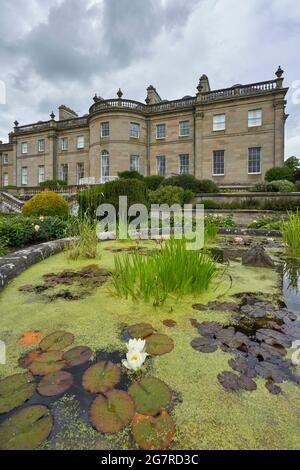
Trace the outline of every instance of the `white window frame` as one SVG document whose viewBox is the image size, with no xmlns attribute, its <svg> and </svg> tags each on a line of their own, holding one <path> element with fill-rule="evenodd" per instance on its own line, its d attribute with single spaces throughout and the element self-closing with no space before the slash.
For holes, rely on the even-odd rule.
<svg viewBox="0 0 300 470">
<path fill-rule="evenodd" d="M 225 151 L 223 150 L 215 150 L 213 151 L 212 166 L 212 176 L 218 177 L 219 176 L 224 176 L 225 174 Z M 222 164 L 223 168 L 223 172 L 217 173 L 215 171 L 215 166 L 216 166 L 219 165 L 220 165 L 220 163 L 216 163 L 216 165 L 215 164 L 215 157 L 221 157 L 223 158 L 223 162 Z M 217 155 L 218 153 L 223 154 L 221 155 Z"/>
<path fill-rule="evenodd" d="M 69 141 L 68 137 L 63 137 L 62 140 L 62 145 L 61 147 L 62 151 L 67 151 L 69 148 Z"/>
<path fill-rule="evenodd" d="M 189 154 L 180 154 L 179 157 L 179 174 L 189 174 L 190 167 Z M 185 159 L 185 164 L 184 162 Z"/>
<path fill-rule="evenodd" d="M 110 123 L 109 121 L 105 121 L 100 123 L 100 134 L 101 138 L 109 138 L 110 136 Z M 104 131 L 105 129 L 105 133 Z"/>
<path fill-rule="evenodd" d="M 219 113 L 221 114 L 217 114 L 213 115 L 213 131 L 215 132 L 222 131 L 226 130 L 226 114 L 224 113 Z"/>
<path fill-rule="evenodd" d="M 135 171 L 139 172 L 139 162 L 140 156 L 138 155 L 130 155 L 130 171 Z"/>
<path fill-rule="evenodd" d="M 43 153 L 41 152 L 45 152 L 45 139 L 39 139 L 38 142 L 38 152 Z"/>
<path fill-rule="evenodd" d="M 255 109 L 253 110 L 249 110 L 248 113 L 248 128 L 258 127 L 262 126 L 262 109 Z"/>
<path fill-rule="evenodd" d="M 78 162 L 76 165 L 76 175 L 77 185 L 81 184 L 80 183 L 80 180 L 84 178 L 85 170 L 84 162 Z"/>
<path fill-rule="evenodd" d="M 80 150 L 85 148 L 85 136 L 81 135 L 79 136 L 77 136 L 77 149 Z"/>
<path fill-rule="evenodd" d="M 140 137 L 140 124 L 135 122 L 131 122 L 130 125 L 130 137 L 133 138 L 139 139 Z"/>
<path fill-rule="evenodd" d="M 248 150 L 248 158 L 247 163 L 248 171 L 248 175 L 260 175 L 262 172 L 262 148 L 260 147 L 249 147 Z M 258 172 L 256 171 L 249 171 L 250 169 L 250 151 L 253 150 L 259 150 L 259 162 L 260 168 Z M 253 164 L 252 162 L 252 166 L 253 168 Z M 253 155 L 252 156 L 253 158 Z"/>
<path fill-rule="evenodd" d="M 24 186 L 28 184 L 28 167 L 21 167 L 21 185 Z"/>
<path fill-rule="evenodd" d="M 166 172 L 166 158 L 164 155 L 160 155 L 156 157 L 156 174 L 159 176 L 164 176 L 165 178 Z M 162 169 L 160 168 L 163 168 L 163 172 L 159 171 Z M 164 163 L 163 164 L 163 165 L 160 164 Z"/>
<path fill-rule="evenodd" d="M 9 176 L 7 172 L 6 172 L 4 173 L 3 174 L 3 187 L 7 187 L 9 184 Z"/>
<path fill-rule="evenodd" d="M 69 173 L 69 165 L 65 163 L 63 164 L 61 164 L 61 180 L 64 181 L 65 184 L 68 185 Z M 65 174 L 66 174 L 67 177 L 65 179 Z M 65 172 L 65 168 L 67 170 L 66 173 Z"/>
<path fill-rule="evenodd" d="M 179 121 L 179 137 L 188 137 L 190 134 L 190 122 L 189 120 Z M 182 133 L 183 128 L 184 129 L 186 130 L 186 133 Z"/>
<path fill-rule="evenodd" d="M 43 165 L 39 165 L 38 168 L 38 184 L 43 183 L 45 180 L 45 166 Z"/>
<path fill-rule="evenodd" d="M 3 154 L 3 165 L 8 165 L 9 163 L 9 158 L 8 154 Z"/>
<path fill-rule="evenodd" d="M 110 174 L 110 155 L 108 151 L 107 150 L 103 150 L 101 153 L 101 180 L 105 182 L 109 180 Z"/>
<path fill-rule="evenodd" d="M 158 123 L 160 124 L 156 124 L 156 138 L 157 140 L 164 139 L 166 138 L 166 134 L 167 130 L 166 125 L 165 123 Z M 162 135 L 159 130 L 161 128 L 162 130 L 162 128 L 164 129 L 164 133 Z"/>
<path fill-rule="evenodd" d="M 22 142 L 21 145 L 21 154 L 23 155 L 28 154 L 28 142 Z"/>
</svg>

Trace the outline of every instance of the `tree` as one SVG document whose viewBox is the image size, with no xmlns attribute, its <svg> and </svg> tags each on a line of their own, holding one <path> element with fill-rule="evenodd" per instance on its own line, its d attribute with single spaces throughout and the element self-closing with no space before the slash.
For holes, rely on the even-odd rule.
<svg viewBox="0 0 300 470">
<path fill-rule="evenodd" d="M 300 162 L 298 158 L 294 156 L 290 156 L 284 163 L 284 166 L 290 168 L 293 172 L 293 173 L 299 168 L 300 164 Z"/>
</svg>

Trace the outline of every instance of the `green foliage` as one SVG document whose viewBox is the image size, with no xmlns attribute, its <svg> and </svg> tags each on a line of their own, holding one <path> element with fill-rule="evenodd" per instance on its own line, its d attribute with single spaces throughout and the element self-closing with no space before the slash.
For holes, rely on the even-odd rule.
<svg viewBox="0 0 300 470">
<path fill-rule="evenodd" d="M 47 180 L 38 184 L 40 185 L 38 186 L 43 187 L 50 188 L 57 187 L 61 187 L 66 186 L 66 183 L 62 180 L 58 179 L 54 179 L 52 180 Z"/>
<path fill-rule="evenodd" d="M 186 294 L 200 294 L 208 289 L 217 271 L 215 262 L 204 253 L 197 250 L 186 250 L 186 242 L 184 239 L 178 240 L 172 238 L 163 244 L 161 250 L 150 256 L 142 256 L 138 254 L 128 255 L 121 257 L 115 257 L 115 271 L 112 276 L 112 280 L 117 293 L 125 298 L 142 299 L 146 302 L 152 301 L 154 305 L 163 304 L 169 295 L 174 295 L 180 298 Z"/>
<path fill-rule="evenodd" d="M 300 205 L 300 198 L 272 198 L 271 200 L 267 200 L 262 202 L 261 207 L 264 210 L 287 211 L 295 211 L 299 209 Z"/>
<path fill-rule="evenodd" d="M 43 351 L 60 350 L 64 349 L 69 346 L 74 342 L 74 335 L 71 333 L 63 331 L 58 331 L 53 333 L 52 333 L 41 340 L 39 345 L 40 347 Z"/>
<path fill-rule="evenodd" d="M 135 412 L 134 402 L 127 392 L 120 390 L 112 390 L 103 395 L 97 396 L 93 402 L 90 409 L 90 419 L 94 428 L 103 433 L 117 433 L 123 430 L 131 421 L 134 416 Z"/>
<path fill-rule="evenodd" d="M 181 174 L 183 175 L 178 175 L 167 178 L 163 180 L 161 184 L 165 186 L 175 186 L 183 188 L 185 190 L 190 190 L 194 192 L 192 193 L 197 193 L 198 189 L 198 180 L 193 176 L 189 174 Z"/>
<path fill-rule="evenodd" d="M 97 221 L 86 216 L 82 219 L 78 218 L 73 226 L 74 231 L 74 227 L 77 232 L 79 236 L 70 242 L 67 248 L 69 258 L 75 260 L 79 258 L 95 259 L 98 255 L 97 251 L 98 249 L 98 239 L 96 230 L 97 226 Z"/>
<path fill-rule="evenodd" d="M 164 180 L 164 177 L 162 176 L 157 175 L 154 175 L 145 177 L 144 178 L 143 180 L 146 185 L 147 189 L 153 191 L 157 190 L 158 188 Z"/>
<path fill-rule="evenodd" d="M 118 213 L 119 209 L 119 196 L 127 196 L 127 201 L 128 207 L 134 204 L 138 203 L 143 204 L 147 206 L 148 202 L 148 197 L 147 190 L 146 186 L 143 181 L 136 179 L 121 179 L 113 181 L 107 182 L 104 186 L 103 190 L 104 192 L 104 202 L 113 205 Z"/>
<path fill-rule="evenodd" d="M 288 212 L 288 221 L 284 221 L 281 225 L 281 232 L 283 240 L 287 245 L 289 255 L 293 256 L 298 257 L 300 256 L 300 217 L 298 209 L 297 209 L 296 213 Z"/>
<path fill-rule="evenodd" d="M 252 221 L 252 223 L 248 225 L 248 228 L 255 229 L 276 230 L 280 230 L 281 228 L 282 223 L 284 219 L 283 217 L 273 216 L 262 216 Z"/>
<path fill-rule="evenodd" d="M 129 171 L 129 170 L 127 171 L 119 172 L 118 175 L 120 179 L 136 179 L 143 180 L 144 178 L 144 176 L 137 171 Z"/>
<path fill-rule="evenodd" d="M 289 210 L 293 211 L 300 207 L 300 198 L 273 198 L 269 200 L 265 199 L 260 199 L 253 197 L 249 197 L 243 201 L 221 202 L 208 200 L 204 200 L 201 202 L 207 210 L 213 209 L 226 210 L 254 209 L 267 210 L 281 211 L 285 211 Z"/>
<path fill-rule="evenodd" d="M 204 238 L 205 244 L 207 244 L 212 241 L 215 240 L 218 234 L 218 227 L 211 219 L 207 219 L 204 223 Z"/>
<path fill-rule="evenodd" d="M 260 182 L 258 183 L 250 189 L 250 192 L 271 192 L 276 191 L 277 193 L 276 187 L 275 189 L 272 185 L 272 183 L 264 182 Z"/>
<path fill-rule="evenodd" d="M 162 381 L 156 378 L 152 377 L 143 377 L 139 382 L 135 382 L 129 387 L 128 391 L 130 395 L 133 399 L 135 404 L 136 410 L 139 413 L 150 416 L 154 416 L 158 414 L 162 408 L 166 407 L 171 401 L 172 396 L 169 387 Z"/>
<path fill-rule="evenodd" d="M 69 204 L 63 197 L 58 194 L 54 192 L 49 191 L 45 191 L 36 195 L 25 203 L 22 208 L 22 212 L 24 216 L 56 216 L 67 217 L 69 213 Z"/>
<path fill-rule="evenodd" d="M 189 203 L 195 194 L 190 190 L 184 190 L 183 188 L 174 186 L 162 186 L 155 191 L 149 191 L 149 199 L 151 204 L 167 204 L 170 206 L 174 204 L 184 205 L 185 203 Z"/>
<path fill-rule="evenodd" d="M 0 240 L 0 257 L 1 257 L 7 254 L 8 250 L 8 242 L 7 238 L 1 237 Z"/>
<path fill-rule="evenodd" d="M 278 181 L 273 181 L 267 186 L 271 186 L 275 192 L 291 192 L 295 191 L 295 185 L 291 181 L 285 180 L 276 180 Z"/>
<path fill-rule="evenodd" d="M 21 215 L 17 215 L 13 217 L 0 218 L 0 240 L 7 240 L 7 245 L 13 247 L 19 247 L 39 241 L 46 241 L 54 239 L 64 238 L 68 233 L 68 220 L 64 220 L 58 217 L 25 217 Z"/>
<path fill-rule="evenodd" d="M 79 217 L 83 218 L 85 217 L 96 218 L 96 211 L 99 205 L 104 202 L 104 185 L 97 185 L 93 187 L 93 188 L 81 191 L 77 195 L 77 200 L 79 204 Z"/>
<path fill-rule="evenodd" d="M 294 156 L 290 156 L 284 163 L 284 166 L 289 168 L 293 173 L 299 168 L 299 163 L 300 163 L 298 158 Z"/>
<path fill-rule="evenodd" d="M 104 393 L 112 389 L 119 383 L 121 376 L 121 369 L 115 364 L 110 361 L 100 361 L 88 368 L 85 372 L 82 379 L 82 384 L 84 389 L 92 393 Z"/>
<path fill-rule="evenodd" d="M 214 181 L 206 179 L 202 180 L 199 180 L 198 183 L 198 188 L 197 192 L 202 193 L 217 193 L 219 192 L 219 188 L 218 187 Z"/>
<path fill-rule="evenodd" d="M 17 374 L 5 378 L 0 381 L 0 413 L 6 413 L 21 405 L 32 396 L 34 392 L 36 387 L 31 373 L 27 372 L 25 373 Z"/>
<path fill-rule="evenodd" d="M 211 225 L 215 225 L 218 228 L 233 228 L 237 227 L 237 225 L 233 220 L 232 215 L 228 215 L 226 216 L 217 214 L 213 214 L 213 215 L 210 214 L 205 216 L 205 221 L 204 219 L 205 226 Z"/>
<path fill-rule="evenodd" d="M 284 180 L 293 181 L 293 172 L 289 167 L 285 166 L 281 167 L 275 167 L 271 168 L 266 172 L 265 177 L 265 181 L 271 182 L 279 180 Z"/>
</svg>

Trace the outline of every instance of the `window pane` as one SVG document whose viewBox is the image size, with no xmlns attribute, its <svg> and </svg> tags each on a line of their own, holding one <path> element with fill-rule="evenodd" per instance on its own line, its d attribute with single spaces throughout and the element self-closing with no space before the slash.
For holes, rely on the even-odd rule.
<svg viewBox="0 0 300 470">
<path fill-rule="evenodd" d="M 27 171 L 27 167 L 22 167 L 21 172 L 21 184 L 23 185 L 27 185 L 28 180 Z"/>
<path fill-rule="evenodd" d="M 21 153 L 23 154 L 27 154 L 28 150 L 28 146 L 27 142 L 23 143 L 21 145 Z"/>
<path fill-rule="evenodd" d="M 8 155 L 6 154 L 4 154 L 3 157 L 3 164 L 8 164 L 9 163 L 8 159 Z"/>
<path fill-rule="evenodd" d="M 165 156 L 158 156 L 157 159 L 157 175 L 161 176 L 165 176 L 166 167 L 165 162 Z"/>
<path fill-rule="evenodd" d="M 110 131 L 109 122 L 105 122 L 101 123 L 101 137 L 109 137 Z"/>
<path fill-rule="evenodd" d="M 166 125 L 164 124 L 158 124 L 156 127 L 156 135 L 157 139 L 161 138 L 165 138 L 166 134 Z"/>
<path fill-rule="evenodd" d="M 135 155 L 131 155 L 130 158 L 130 171 L 139 171 L 139 156 Z"/>
<path fill-rule="evenodd" d="M 179 170 L 180 174 L 184 174 L 189 173 L 189 155 L 187 154 L 183 154 L 179 156 L 180 162 L 180 166 Z"/>
<path fill-rule="evenodd" d="M 262 110 L 260 109 L 256 110 L 252 110 L 248 112 L 248 127 L 262 126 Z"/>
<path fill-rule="evenodd" d="M 63 138 L 62 141 L 62 150 L 67 150 L 68 148 L 68 138 Z"/>
<path fill-rule="evenodd" d="M 9 182 L 8 177 L 8 173 L 4 173 L 3 178 L 3 185 L 4 187 L 8 186 Z"/>
<path fill-rule="evenodd" d="M 80 183 L 80 180 L 84 178 L 84 163 L 77 163 L 77 185 L 81 184 Z"/>
<path fill-rule="evenodd" d="M 39 140 L 38 141 L 38 151 L 41 152 L 45 151 L 45 140 L 43 139 Z"/>
<path fill-rule="evenodd" d="M 248 173 L 250 174 L 254 174 L 261 173 L 261 149 L 262 148 L 259 147 L 255 148 L 249 148 L 248 163 Z"/>
<path fill-rule="evenodd" d="M 39 166 L 38 169 L 38 183 L 41 183 L 45 181 L 45 170 L 44 166 Z"/>
<path fill-rule="evenodd" d="M 130 136 L 132 137 L 139 138 L 140 134 L 140 125 L 137 123 L 131 123 L 130 126 Z"/>
<path fill-rule="evenodd" d="M 101 156 L 101 176 L 104 181 L 108 181 L 110 172 L 109 165 L 109 153 L 106 151 L 102 151 Z"/>
<path fill-rule="evenodd" d="M 84 136 L 79 136 L 77 139 L 77 149 L 81 149 L 84 148 L 85 145 L 85 141 Z"/>
<path fill-rule="evenodd" d="M 188 121 L 181 121 L 179 125 L 179 136 L 189 136 L 190 130 L 190 122 Z"/>
<path fill-rule="evenodd" d="M 224 175 L 224 154 L 225 154 L 224 150 L 220 150 L 218 151 L 214 151 L 213 154 L 213 175 Z"/>
<path fill-rule="evenodd" d="M 226 118 L 225 114 L 222 114 L 218 115 L 214 115 L 213 118 L 213 130 L 216 131 L 221 130 L 225 130 L 226 124 Z"/>
<path fill-rule="evenodd" d="M 68 184 L 68 164 L 64 164 L 62 165 L 61 166 L 61 179 L 66 183 L 64 184 Z"/>
</svg>

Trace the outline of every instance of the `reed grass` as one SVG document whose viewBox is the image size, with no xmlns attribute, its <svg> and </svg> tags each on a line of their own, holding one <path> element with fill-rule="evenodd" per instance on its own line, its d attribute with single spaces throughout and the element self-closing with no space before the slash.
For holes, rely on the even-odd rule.
<svg viewBox="0 0 300 470">
<path fill-rule="evenodd" d="M 205 253 L 201 251 L 186 250 L 186 241 L 183 239 L 178 240 L 171 238 L 162 245 L 161 250 L 150 256 L 143 256 L 139 254 L 127 254 L 120 257 L 115 257 L 115 271 L 112 276 L 112 281 L 117 294 L 123 297 L 135 300 L 143 299 L 146 302 L 152 302 L 156 306 L 163 304 L 169 295 L 172 295 L 179 299 L 188 294 L 200 294 L 208 289 L 217 272 L 216 262 Z"/>
<path fill-rule="evenodd" d="M 69 259 L 75 260 L 81 258 L 94 259 L 98 257 L 98 239 L 96 231 L 97 222 L 86 216 L 81 219 L 77 219 L 75 228 L 73 225 L 72 229 L 79 235 L 70 242 L 67 248 L 67 254 Z"/>
<path fill-rule="evenodd" d="M 288 216 L 288 220 L 282 222 L 281 227 L 281 232 L 283 240 L 286 243 L 288 255 L 298 257 L 300 256 L 300 218 L 299 211 L 298 208 L 296 212 L 287 212 Z"/>
</svg>

